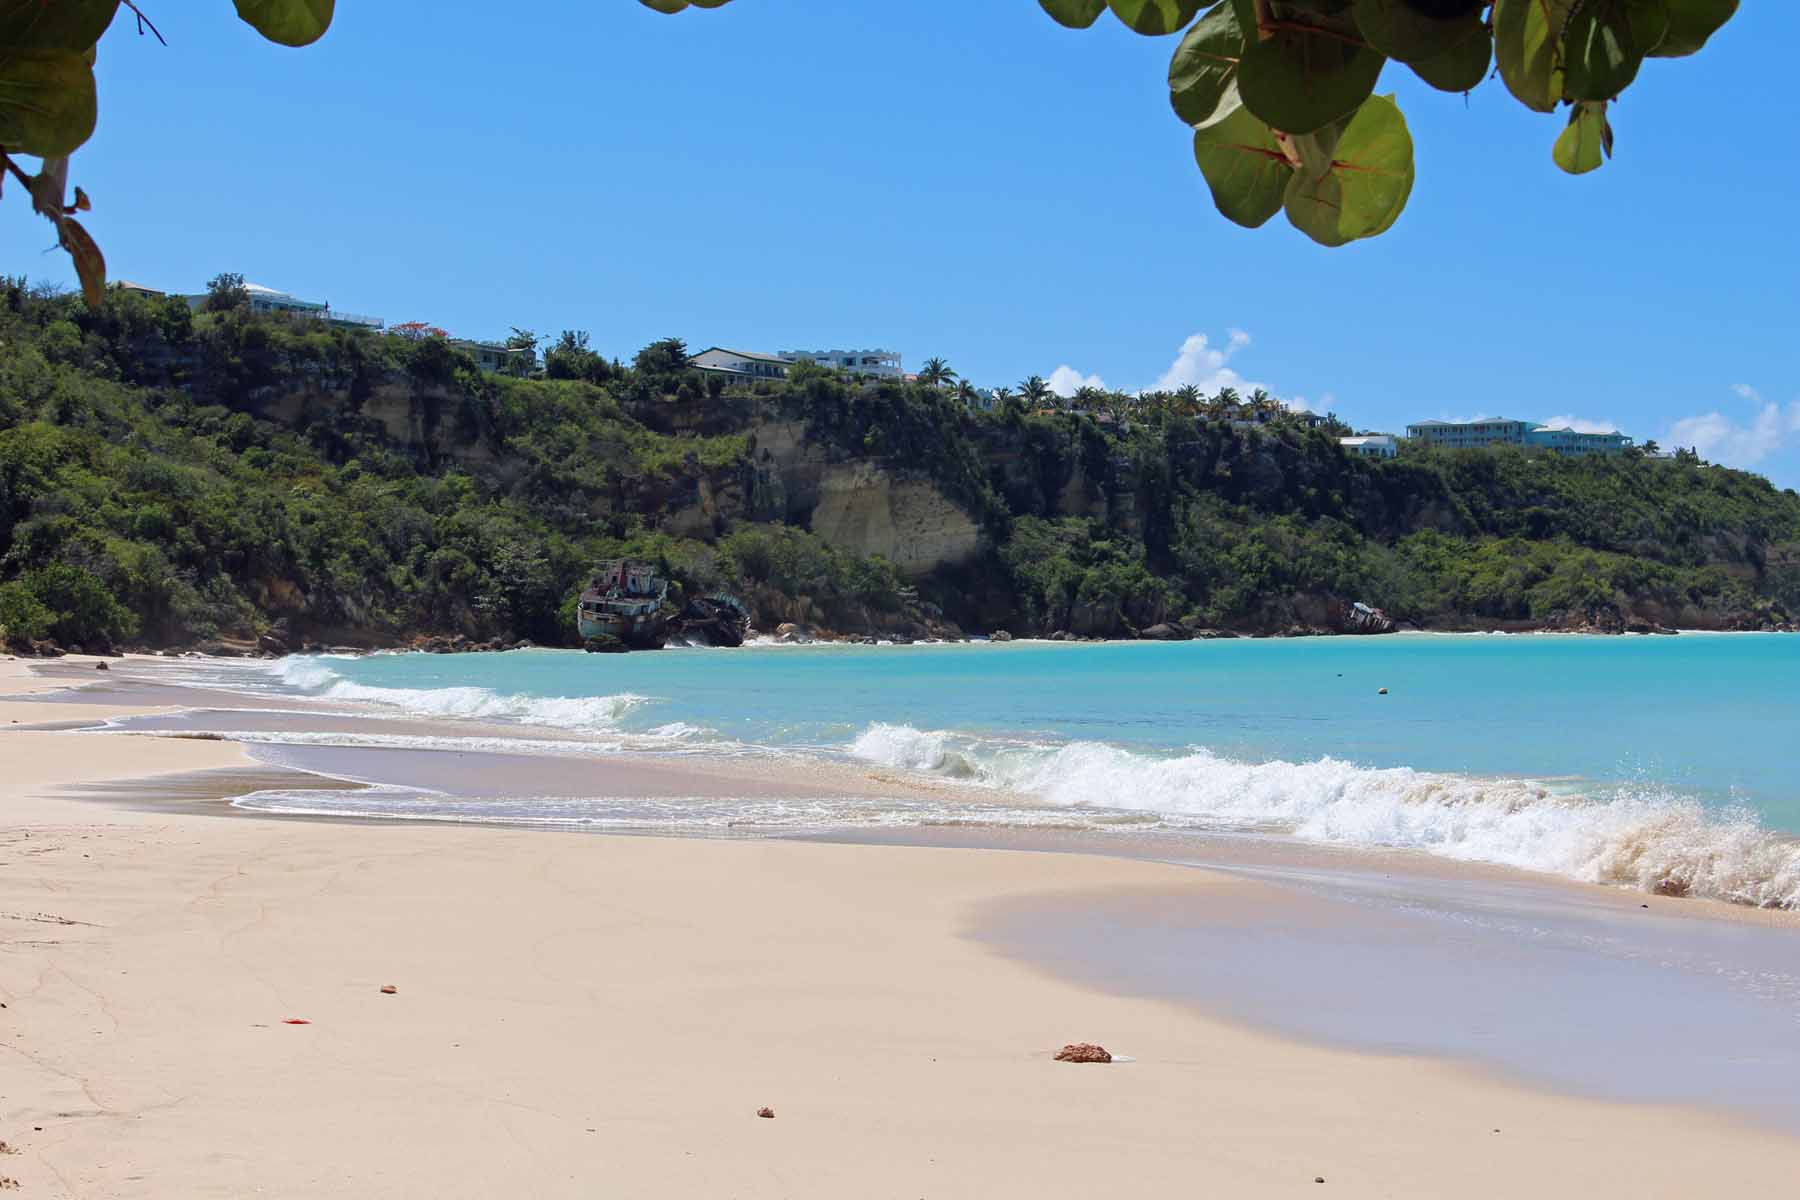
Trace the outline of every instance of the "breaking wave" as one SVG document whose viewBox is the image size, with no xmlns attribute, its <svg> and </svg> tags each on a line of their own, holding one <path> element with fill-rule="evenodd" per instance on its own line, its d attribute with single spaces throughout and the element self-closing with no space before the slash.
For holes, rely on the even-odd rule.
<svg viewBox="0 0 1800 1200">
<path fill-rule="evenodd" d="M 1312 762 L 1246 763 L 1197 749 L 1179 757 L 1153 757 L 1090 741 L 1055 745 L 1004 742 L 878 723 L 865 729 L 847 748 L 853 758 L 886 766 L 928 772 L 1022 794 L 1053 807 L 1149 812 L 1173 827 L 1282 833 L 1317 842 L 1368 848 L 1400 848 L 1563 875 L 1577 880 L 1713 898 L 1762 907 L 1800 908 L 1800 841 L 1769 831 L 1748 809 L 1717 809 L 1667 790 L 1623 787 L 1591 792 L 1558 789 L 1524 780 L 1468 777 L 1401 768 L 1373 769 L 1326 757 Z"/>
<path fill-rule="evenodd" d="M 311 658 L 289 658 L 274 670 L 281 683 L 312 697 L 343 702 L 380 704 L 402 710 L 409 714 L 441 718 L 499 721 L 579 731 L 613 730 L 628 713 L 651 701 L 646 697 L 629 693 L 582 697 L 537 697 L 499 693 L 487 688 L 463 686 L 434 689 L 393 688 L 358 684 L 343 678 L 324 661 Z"/>
</svg>

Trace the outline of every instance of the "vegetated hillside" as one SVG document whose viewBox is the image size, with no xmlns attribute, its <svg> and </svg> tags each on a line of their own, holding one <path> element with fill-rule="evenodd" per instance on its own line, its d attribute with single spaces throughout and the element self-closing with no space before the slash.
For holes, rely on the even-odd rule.
<svg viewBox="0 0 1800 1200">
<path fill-rule="evenodd" d="M 1125 637 L 1163 623 L 1257 633 L 1332 627 L 1340 603 L 1362 599 L 1428 628 L 1690 626 L 1764 629 L 1800 610 L 1800 498 L 1757 477 L 1687 461 L 1571 459 L 1506 451 L 1410 454 L 1386 463 L 1348 458 L 1330 436 L 1284 421 L 1249 429 L 1148 403 L 1110 426 L 1075 412 L 971 414 L 945 392 L 913 385 L 859 383 L 804 368 L 790 382 L 728 388 L 688 370 L 679 343 L 653 344 L 626 368 L 568 338 L 547 357 L 550 379 L 486 377 L 440 340 L 384 337 L 116 292 L 98 312 L 16 280 L 0 284 L 0 627 L 14 640 L 50 637 L 66 645 L 189 645 L 224 639 L 388 645 L 428 634 L 569 644 L 573 597 L 595 559 L 624 553 L 659 560 L 684 591 L 731 588 L 751 600 L 761 628 L 788 620 L 846 633 L 954 634 L 962 630 Z"/>
</svg>

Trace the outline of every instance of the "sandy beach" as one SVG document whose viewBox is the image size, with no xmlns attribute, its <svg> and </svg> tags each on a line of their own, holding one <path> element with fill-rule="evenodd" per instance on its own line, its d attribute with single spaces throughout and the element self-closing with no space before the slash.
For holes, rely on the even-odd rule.
<svg viewBox="0 0 1800 1200">
<path fill-rule="evenodd" d="M 974 936 L 985 912 L 1065 905 L 1077 895 L 1157 896 L 1157 903 L 1226 921 L 1258 885 L 1224 873 L 1099 855 L 791 841 L 585 836 L 506 829 L 261 819 L 213 806 L 158 804 L 172 789 L 147 785 L 137 800 L 119 782 L 206 773 L 220 780 L 269 770 L 229 742 L 15 728 L 133 714 L 132 706 L 43 699 L 63 683 L 0 660 L 0 1052 L 0 1176 L 23 1197 L 460 1196 L 950 1197 L 1139 1195 L 1688 1196 L 1764 1191 L 1800 1174 L 1800 1139 L 1680 1102 L 1626 1104 L 1551 1093 L 1449 1062 L 1323 1048 L 1203 1014 L 1193 1005 L 1051 973 Z M 726 767 L 661 764 L 687 794 L 753 786 Z M 1102 1067 L 1056 1064 L 1051 1054 L 1069 1041 L 1095 1041 L 1132 1060 Z M 1319 973 L 1318 1003 L 1332 1003 L 1332 977 Z M 101 783 L 111 799 L 82 797 L 78 785 Z"/>
</svg>

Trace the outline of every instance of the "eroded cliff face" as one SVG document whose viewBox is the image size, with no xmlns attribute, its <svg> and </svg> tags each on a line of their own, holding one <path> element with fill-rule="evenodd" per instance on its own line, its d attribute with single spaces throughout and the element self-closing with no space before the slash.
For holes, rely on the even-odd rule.
<svg viewBox="0 0 1800 1200">
<path fill-rule="evenodd" d="M 847 460 L 807 436 L 804 421 L 762 423 L 754 431 L 751 456 L 757 491 L 776 512 L 758 513 L 805 526 L 835 548 L 856 556 L 882 556 L 908 576 L 921 577 L 942 567 L 962 564 L 979 555 L 983 536 L 975 520 L 928 479 L 866 460 Z"/>
<path fill-rule="evenodd" d="M 982 536 L 975 522 L 928 480 L 897 477 L 884 468 L 864 461 L 828 467 L 819 482 L 818 501 L 811 515 L 811 531 L 835 547 L 858 556 L 881 556 L 909 576 L 924 576 L 943 566 L 963 564 L 977 555 Z"/>
</svg>

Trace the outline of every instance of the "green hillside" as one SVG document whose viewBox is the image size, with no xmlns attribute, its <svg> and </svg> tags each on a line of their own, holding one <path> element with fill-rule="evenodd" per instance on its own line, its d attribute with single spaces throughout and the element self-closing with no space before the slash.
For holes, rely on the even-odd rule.
<svg viewBox="0 0 1800 1200">
<path fill-rule="evenodd" d="M 943 388 L 854 382 L 806 368 L 789 381 L 728 388 L 687 369 L 678 343 L 656 343 L 628 365 L 609 362 L 571 339 L 548 359 L 552 379 L 487 377 L 441 340 L 378 336 L 116 292 L 97 310 L 15 279 L 0 284 L 0 624 L 8 637 L 85 645 L 187 646 L 222 639 L 389 645 L 427 634 L 569 644 L 571 600 L 593 560 L 625 552 L 659 560 L 683 589 L 729 588 L 748 598 L 765 628 L 789 620 L 841 633 L 918 635 L 984 631 L 1123 637 L 1162 623 L 1253 633 L 1329 628 L 1342 601 L 1365 600 L 1421 627 L 1776 627 L 1800 610 L 1800 498 L 1756 476 L 1680 459 L 1576 459 L 1519 451 L 1410 452 L 1386 463 L 1346 457 L 1332 436 L 1282 419 L 1245 429 L 1171 402 L 1141 404 L 1105 423 L 1091 413 L 1029 412 L 1015 402 L 976 416 Z"/>
</svg>

